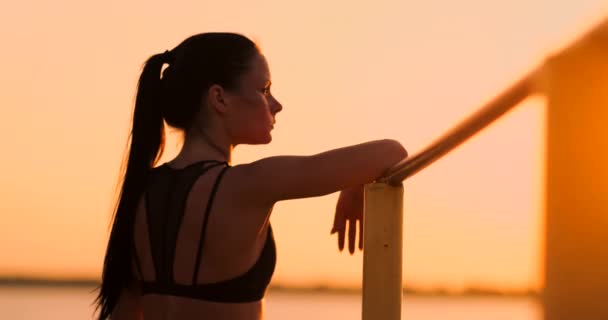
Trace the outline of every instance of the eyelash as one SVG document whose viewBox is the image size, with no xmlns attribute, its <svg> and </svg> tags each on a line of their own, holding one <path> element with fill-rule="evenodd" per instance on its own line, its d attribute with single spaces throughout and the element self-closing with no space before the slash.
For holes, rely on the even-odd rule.
<svg viewBox="0 0 608 320">
<path fill-rule="evenodd" d="M 270 96 L 270 87 L 266 87 L 262 89 L 262 92 L 263 94 L 268 96 L 269 94 Z"/>
</svg>

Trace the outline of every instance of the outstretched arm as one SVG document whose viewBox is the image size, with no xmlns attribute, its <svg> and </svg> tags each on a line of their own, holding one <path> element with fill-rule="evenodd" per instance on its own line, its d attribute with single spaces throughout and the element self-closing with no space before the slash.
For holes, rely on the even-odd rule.
<svg viewBox="0 0 608 320">
<path fill-rule="evenodd" d="M 389 139 L 373 141 L 328 151 L 311 156 L 279 156 L 266 158 L 250 164 L 236 166 L 231 170 L 233 174 L 238 174 L 241 178 L 236 187 L 238 198 L 247 201 L 271 204 L 283 200 L 321 196 L 349 188 L 366 184 L 381 176 L 394 165 L 407 156 L 407 152 L 399 142 Z"/>
</svg>

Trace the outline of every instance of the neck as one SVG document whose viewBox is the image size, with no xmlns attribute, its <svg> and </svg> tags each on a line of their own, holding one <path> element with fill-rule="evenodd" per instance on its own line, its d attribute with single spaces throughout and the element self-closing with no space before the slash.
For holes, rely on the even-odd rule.
<svg viewBox="0 0 608 320">
<path fill-rule="evenodd" d="M 223 148 L 216 143 L 206 134 L 204 130 L 199 130 L 199 134 L 202 139 L 213 149 L 220 155 L 224 162 L 230 160 L 231 155 L 231 151 L 229 146 Z"/>
<path fill-rule="evenodd" d="M 184 153 L 182 158 L 188 158 L 202 160 L 216 160 L 231 163 L 231 155 L 233 147 L 228 143 L 222 142 L 223 139 L 217 138 L 213 138 L 201 128 L 194 128 L 191 135 L 186 136 L 183 148 L 180 154 Z"/>
</svg>

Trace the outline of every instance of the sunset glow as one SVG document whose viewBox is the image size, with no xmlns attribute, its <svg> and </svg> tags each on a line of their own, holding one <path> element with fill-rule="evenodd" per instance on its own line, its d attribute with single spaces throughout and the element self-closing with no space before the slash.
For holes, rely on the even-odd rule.
<svg viewBox="0 0 608 320">
<path fill-rule="evenodd" d="M 183 2 L 169 5 L 158 1 L 105 2 L 96 4 L 72 0 L 53 1 L 24 1 L 12 3 L 10 9 L 0 11 L 4 67 L 1 79 L 0 104 L 5 120 L 0 129 L 4 146 L 1 173 L 0 276 L 83 277 L 96 278 L 100 275 L 119 168 L 127 138 L 137 77 L 147 56 L 172 48 L 190 34 L 211 31 L 231 31 L 245 34 L 258 42 L 271 65 L 273 91 L 284 107 L 277 119 L 270 146 L 237 146 L 233 164 L 249 162 L 267 156 L 284 154 L 309 155 L 333 148 L 381 138 L 399 139 L 410 153 L 418 151 L 608 12 L 605 0 L 583 0 L 560 3 L 542 0 L 483 1 L 479 0 L 407 2 L 377 1 L 371 4 L 320 0 L 297 4 L 285 1 Z M 404 281 L 409 287 L 458 289 L 471 286 L 511 289 L 541 288 L 545 107 L 543 97 L 532 97 L 505 117 L 438 162 L 405 182 L 404 239 Z M 298 286 L 360 286 L 362 254 L 338 253 L 335 236 L 329 236 L 337 195 L 278 203 L 271 219 L 277 241 L 278 263 L 273 283 Z M 176 154 L 179 141 L 173 133 L 162 162 Z"/>
</svg>

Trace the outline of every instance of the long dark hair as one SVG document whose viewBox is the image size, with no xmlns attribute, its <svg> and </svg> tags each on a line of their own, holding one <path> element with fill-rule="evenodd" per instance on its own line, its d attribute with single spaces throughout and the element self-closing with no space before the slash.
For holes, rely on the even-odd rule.
<svg viewBox="0 0 608 320">
<path fill-rule="evenodd" d="M 214 84 L 220 85 L 226 90 L 237 90 L 239 77 L 249 69 L 252 59 L 260 52 L 255 43 L 242 35 L 230 33 L 206 33 L 193 36 L 185 40 L 173 50 L 151 56 L 145 64 L 139 79 L 132 123 L 129 146 L 121 167 L 121 177 L 122 185 L 115 207 L 112 226 L 103 266 L 102 280 L 96 302 L 99 313 L 99 320 L 108 319 L 117 303 L 123 289 L 131 286 L 135 281 L 131 267 L 134 251 L 133 233 L 135 218 L 135 211 L 146 186 L 148 174 L 160 158 L 164 149 L 164 122 L 173 127 L 186 131 L 191 127 L 196 116 L 202 110 L 203 94 Z M 161 70 L 165 64 L 169 64 L 161 74 Z"/>
</svg>

